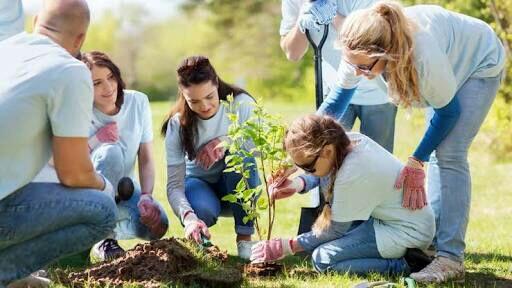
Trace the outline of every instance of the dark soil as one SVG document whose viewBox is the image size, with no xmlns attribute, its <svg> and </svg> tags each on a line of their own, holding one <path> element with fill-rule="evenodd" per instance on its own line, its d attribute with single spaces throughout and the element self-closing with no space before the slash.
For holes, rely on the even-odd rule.
<svg viewBox="0 0 512 288">
<path fill-rule="evenodd" d="M 181 283 L 187 285 L 195 284 L 201 287 L 238 287 L 242 281 L 242 274 L 238 269 L 227 267 L 204 269 L 204 265 L 184 244 L 185 240 L 170 238 L 137 245 L 132 249 L 127 251 L 125 255 L 110 262 L 101 262 L 83 271 L 70 273 L 62 271 L 56 273 L 59 281 L 66 286 L 83 287 L 89 287 L 110 285 L 110 287 L 121 287 L 125 284 L 129 283 L 145 287 L 159 287 L 163 283 Z M 218 262 L 225 262 L 228 254 L 215 246 L 203 250 L 207 255 Z"/>
<path fill-rule="evenodd" d="M 244 265 L 244 274 L 249 277 L 262 277 L 275 276 L 278 274 L 282 273 L 284 267 L 282 264 L 276 263 L 252 263 Z"/>
</svg>

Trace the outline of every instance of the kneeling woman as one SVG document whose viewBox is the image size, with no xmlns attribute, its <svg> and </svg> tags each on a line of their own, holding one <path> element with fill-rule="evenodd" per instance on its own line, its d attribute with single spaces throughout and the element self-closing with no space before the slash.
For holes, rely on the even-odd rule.
<svg viewBox="0 0 512 288">
<path fill-rule="evenodd" d="M 179 86 L 177 102 L 170 112 L 162 127 L 162 133 L 165 137 L 168 169 L 168 180 L 167 191 L 170 204 L 174 212 L 184 225 L 186 237 L 202 243 L 203 237 L 210 238 L 208 228 L 216 223 L 218 217 L 225 212 L 232 212 L 234 219 L 238 253 L 241 258 L 248 259 L 250 255 L 251 235 L 255 232 L 252 221 L 244 223 L 243 219 L 246 214 L 239 204 L 233 204 L 221 201 L 222 196 L 232 193 L 241 177 L 233 172 L 223 172 L 224 168 L 225 149 L 218 145 L 226 138 L 230 121 L 227 116 L 227 109 L 219 100 L 226 100 L 228 95 L 233 95 L 235 104 L 240 121 L 246 121 L 252 114 L 254 100 L 246 91 L 226 83 L 221 80 L 207 58 L 202 56 L 194 56 L 185 59 L 177 69 L 177 77 Z M 245 158 L 247 162 L 254 163 L 248 183 L 251 188 L 255 187 L 260 184 L 254 158 Z"/>
<path fill-rule="evenodd" d="M 346 133 L 334 119 L 327 116 L 308 115 L 295 121 L 290 127 L 285 138 L 285 148 L 297 166 L 307 172 L 319 177 L 330 177 L 330 185 L 327 191 L 326 204 L 323 211 L 316 221 L 312 232 L 302 234 L 292 239 L 279 239 L 260 242 L 253 247 L 251 259 L 256 262 L 264 262 L 277 260 L 300 251 L 311 252 L 314 266 L 318 271 L 335 271 L 362 274 L 370 272 L 398 274 L 411 272 L 404 257 L 407 248 L 427 248 L 432 241 L 435 231 L 434 214 L 428 206 L 421 209 L 412 211 L 402 207 L 402 191 L 394 188 L 394 183 L 403 166 L 395 157 L 368 137 L 358 133 Z M 283 182 L 273 193 L 274 200 L 287 197 L 303 190 L 311 184 L 309 178 L 301 175 Z"/>
</svg>

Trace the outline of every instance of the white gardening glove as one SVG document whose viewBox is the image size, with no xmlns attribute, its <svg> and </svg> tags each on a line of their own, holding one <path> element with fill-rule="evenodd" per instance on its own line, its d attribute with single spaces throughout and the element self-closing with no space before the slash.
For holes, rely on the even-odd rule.
<svg viewBox="0 0 512 288">
<path fill-rule="evenodd" d="M 193 239 L 197 244 L 202 244 L 201 234 L 202 235 L 209 239 L 211 236 L 208 230 L 207 226 L 202 220 L 198 219 L 195 213 L 189 212 L 182 221 L 185 227 L 185 235 L 187 239 Z"/>
</svg>

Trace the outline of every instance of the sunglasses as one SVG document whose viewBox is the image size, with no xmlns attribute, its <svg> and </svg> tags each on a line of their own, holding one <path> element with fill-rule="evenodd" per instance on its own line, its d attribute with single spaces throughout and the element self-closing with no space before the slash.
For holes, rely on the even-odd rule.
<svg viewBox="0 0 512 288">
<path fill-rule="evenodd" d="M 375 65 L 379 62 L 380 59 L 378 57 L 372 64 L 368 65 L 358 65 L 351 63 L 344 59 L 345 62 L 351 66 L 351 67 L 360 71 L 364 74 L 370 74 Z"/>
<path fill-rule="evenodd" d="M 318 154 L 313 160 L 312 162 L 308 164 L 304 164 L 300 165 L 296 163 L 294 163 L 295 165 L 296 166 L 301 169 L 308 173 L 312 174 L 316 172 L 316 168 L 315 167 L 318 160 L 320 156 L 320 154 Z"/>
</svg>

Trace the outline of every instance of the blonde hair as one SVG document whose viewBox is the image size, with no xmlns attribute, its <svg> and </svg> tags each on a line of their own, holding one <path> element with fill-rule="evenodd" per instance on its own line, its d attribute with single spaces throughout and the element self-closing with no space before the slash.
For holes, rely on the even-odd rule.
<svg viewBox="0 0 512 288">
<path fill-rule="evenodd" d="M 420 96 L 417 72 L 413 54 L 414 47 L 413 34 L 415 27 L 415 23 L 406 17 L 401 6 L 398 2 L 385 0 L 378 2 L 371 7 L 367 9 L 358 10 L 350 14 L 345 20 L 337 41 L 337 45 L 356 54 L 365 54 L 371 57 L 378 57 L 387 60 L 386 69 L 388 73 L 387 77 L 388 83 L 388 92 L 391 98 L 397 103 L 409 108 L 412 103 L 420 101 Z"/>
<path fill-rule="evenodd" d="M 336 120 L 328 116 L 321 116 L 312 114 L 300 118 L 296 120 L 291 124 L 286 133 L 284 143 L 285 148 L 289 154 L 293 155 L 296 153 L 303 153 L 305 158 L 313 158 L 319 155 L 326 145 L 332 144 L 335 148 L 334 163 L 330 177 L 330 183 L 327 190 L 326 197 L 326 203 L 322 212 L 316 220 L 313 227 L 313 231 L 317 235 L 328 228 L 331 222 L 331 206 L 333 195 L 333 190 L 337 172 L 340 168 L 345 157 L 350 151 L 350 141 L 343 128 Z"/>
</svg>

